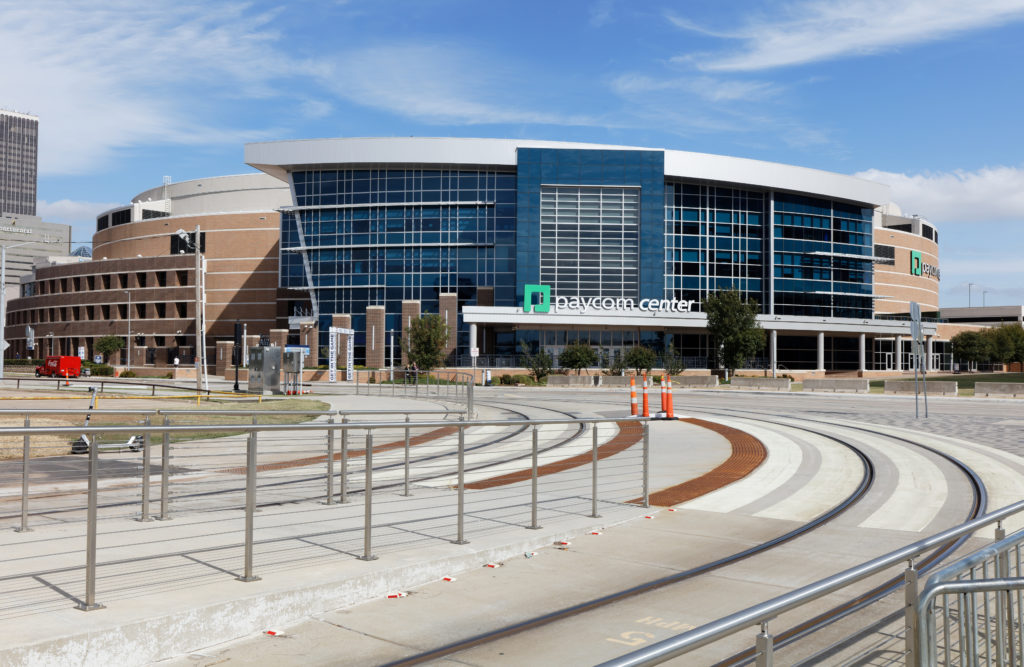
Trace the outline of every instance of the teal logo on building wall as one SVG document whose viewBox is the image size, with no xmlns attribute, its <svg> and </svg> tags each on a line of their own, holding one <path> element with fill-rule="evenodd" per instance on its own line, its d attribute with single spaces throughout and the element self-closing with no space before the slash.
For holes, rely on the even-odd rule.
<svg viewBox="0 0 1024 667">
<path fill-rule="evenodd" d="M 539 313 L 548 313 L 551 309 L 551 289 L 549 285 L 541 285 L 527 284 L 524 288 L 523 312 L 528 313 L 532 311 Z M 534 295 L 539 297 L 538 301 L 534 304 Z"/>
<path fill-rule="evenodd" d="M 923 270 L 921 252 L 911 250 L 910 263 L 910 271 L 911 275 L 920 276 L 922 275 L 922 268 Z"/>
</svg>

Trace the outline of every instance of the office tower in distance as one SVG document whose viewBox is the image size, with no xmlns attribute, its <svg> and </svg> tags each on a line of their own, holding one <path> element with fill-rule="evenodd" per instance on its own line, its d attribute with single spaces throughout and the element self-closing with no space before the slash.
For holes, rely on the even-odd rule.
<svg viewBox="0 0 1024 667">
<path fill-rule="evenodd" d="M 9 215 L 36 215 L 37 158 L 38 152 L 38 117 L 26 114 L 0 109 L 0 214 Z"/>
</svg>

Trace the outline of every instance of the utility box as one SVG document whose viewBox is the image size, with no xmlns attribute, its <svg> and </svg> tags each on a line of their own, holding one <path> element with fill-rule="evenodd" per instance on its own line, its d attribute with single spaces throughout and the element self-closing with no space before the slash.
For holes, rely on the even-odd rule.
<svg viewBox="0 0 1024 667">
<path fill-rule="evenodd" d="M 269 390 L 272 394 L 282 394 L 280 378 L 282 362 L 282 351 L 280 347 L 251 347 L 249 351 L 249 367 L 248 392 L 261 395 Z"/>
<path fill-rule="evenodd" d="M 303 357 L 303 353 L 298 350 L 286 350 L 283 352 L 282 371 L 286 373 L 302 373 Z"/>
</svg>

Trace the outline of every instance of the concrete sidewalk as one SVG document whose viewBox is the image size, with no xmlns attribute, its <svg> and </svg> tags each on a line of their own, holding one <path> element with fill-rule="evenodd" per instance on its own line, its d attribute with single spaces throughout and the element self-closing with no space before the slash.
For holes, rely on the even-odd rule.
<svg viewBox="0 0 1024 667">
<path fill-rule="evenodd" d="M 541 479 L 538 508 L 539 529 L 531 530 L 530 482 L 466 492 L 465 544 L 457 544 L 456 492 L 449 488 L 414 487 L 410 497 L 401 496 L 400 490 L 375 492 L 371 552 L 376 559 L 365 562 L 364 496 L 352 494 L 349 504 L 324 505 L 316 501 L 281 501 L 260 508 L 255 519 L 254 574 L 263 579 L 247 583 L 234 580 L 242 572 L 244 513 L 232 508 L 173 514 L 173 521 L 139 523 L 125 516 L 100 519 L 96 599 L 107 608 L 83 613 L 74 607 L 84 596 L 84 522 L 46 524 L 29 533 L 0 532 L 4 569 L 0 579 L 0 613 L 6 632 L 0 635 L 0 661 L 4 664 L 141 664 L 299 620 L 313 614 L 349 606 L 528 552 L 560 540 L 643 516 L 646 510 L 626 502 L 641 496 L 641 447 L 639 443 L 600 463 L 599 518 L 591 518 L 590 466 L 582 466 Z M 729 455 L 729 443 L 722 437 L 686 423 L 653 423 L 651 433 L 652 491 L 698 476 L 713 468 Z M 435 401 L 389 400 L 385 406 L 375 397 L 375 407 L 436 408 Z M 332 396 L 327 399 L 340 408 L 355 409 L 366 397 Z M 482 419 L 501 412 L 483 407 Z M 525 409 L 540 418 L 537 409 Z"/>
</svg>

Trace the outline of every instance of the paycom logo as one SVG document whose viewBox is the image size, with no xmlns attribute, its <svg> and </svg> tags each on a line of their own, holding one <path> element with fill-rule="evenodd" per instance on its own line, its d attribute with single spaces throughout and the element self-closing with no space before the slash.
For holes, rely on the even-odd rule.
<svg viewBox="0 0 1024 667">
<path fill-rule="evenodd" d="M 922 275 L 922 256 L 920 251 L 913 251 L 912 249 L 910 257 L 910 269 L 911 275 L 920 276 Z"/>
<path fill-rule="evenodd" d="M 524 289 L 523 313 L 533 312 L 540 313 L 549 313 L 551 309 L 551 289 L 549 285 L 526 284 Z M 536 303 L 534 299 L 535 295 L 537 298 Z"/>
</svg>

